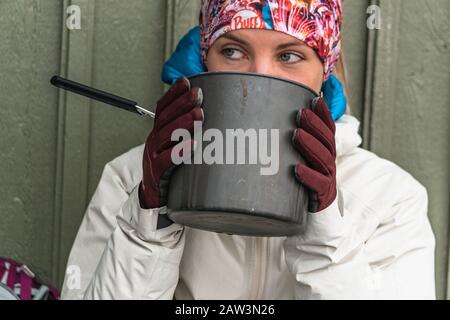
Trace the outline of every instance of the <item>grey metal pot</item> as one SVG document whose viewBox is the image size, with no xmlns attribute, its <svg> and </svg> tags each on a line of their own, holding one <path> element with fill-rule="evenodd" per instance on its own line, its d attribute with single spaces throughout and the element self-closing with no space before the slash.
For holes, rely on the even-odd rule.
<svg viewBox="0 0 450 320">
<path fill-rule="evenodd" d="M 296 115 L 301 108 L 310 106 L 312 101 L 318 95 L 314 91 L 297 83 L 273 77 L 247 73 L 206 73 L 190 78 L 192 86 L 202 88 L 204 96 L 203 106 L 205 117 L 203 132 L 209 129 L 218 129 L 226 139 L 226 129 L 256 130 L 267 129 L 267 134 L 273 129 L 279 129 L 279 171 L 274 175 L 261 175 L 261 168 L 268 168 L 260 163 L 250 164 L 248 154 L 253 147 L 246 141 L 246 164 L 183 164 L 173 172 L 170 182 L 168 197 L 168 217 L 179 224 L 203 230 L 237 235 L 267 237 L 291 236 L 300 233 L 303 228 L 308 205 L 307 191 L 294 178 L 294 168 L 296 164 L 303 161 L 292 144 L 293 133 L 296 128 Z M 203 147 L 197 149 L 195 153 L 201 155 L 209 143 L 203 142 Z M 269 151 L 274 142 L 269 136 Z"/>
</svg>

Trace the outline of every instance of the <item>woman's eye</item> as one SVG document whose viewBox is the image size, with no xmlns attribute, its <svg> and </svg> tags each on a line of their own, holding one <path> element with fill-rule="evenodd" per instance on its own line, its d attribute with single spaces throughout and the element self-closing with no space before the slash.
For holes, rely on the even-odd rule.
<svg viewBox="0 0 450 320">
<path fill-rule="evenodd" d="M 300 55 L 293 53 L 284 53 L 280 55 L 280 59 L 282 62 L 289 63 L 295 63 L 300 61 L 303 59 Z"/>
<path fill-rule="evenodd" d="M 244 55 L 240 50 L 233 48 L 226 48 L 222 50 L 222 54 L 226 57 L 232 59 L 241 59 Z"/>
</svg>

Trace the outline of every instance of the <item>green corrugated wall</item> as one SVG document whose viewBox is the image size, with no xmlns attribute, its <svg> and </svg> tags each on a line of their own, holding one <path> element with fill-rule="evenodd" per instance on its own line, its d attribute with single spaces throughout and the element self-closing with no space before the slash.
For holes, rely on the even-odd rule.
<svg viewBox="0 0 450 320">
<path fill-rule="evenodd" d="M 0 0 L 0 256 L 10 256 L 26 263 L 46 280 L 59 285 L 64 275 L 65 262 L 86 206 L 98 182 L 103 166 L 110 160 L 144 141 L 153 123 L 149 121 L 52 88 L 48 82 L 52 75 L 57 74 L 137 100 L 143 105 L 151 106 L 165 90 L 160 78 L 161 65 L 182 35 L 197 22 L 199 0 Z M 436 276 L 438 298 L 449 298 L 448 257 L 450 158 L 449 132 L 450 104 L 450 24 L 450 0 L 345 0 L 344 46 L 347 63 L 353 113 L 362 121 L 365 147 L 388 159 L 392 160 L 410 172 L 429 189 L 430 216 L 437 239 Z M 366 26 L 368 4 L 376 4 L 381 8 L 382 26 L 381 30 L 368 30 Z M 65 23 L 67 17 L 66 8 L 73 4 L 81 7 L 81 30 L 68 30 Z"/>
</svg>

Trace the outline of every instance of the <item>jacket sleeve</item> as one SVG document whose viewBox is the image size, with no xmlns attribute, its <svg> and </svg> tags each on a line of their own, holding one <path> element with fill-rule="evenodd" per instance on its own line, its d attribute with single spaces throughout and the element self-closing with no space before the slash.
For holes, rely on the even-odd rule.
<svg viewBox="0 0 450 320">
<path fill-rule="evenodd" d="M 435 239 L 427 216 L 428 200 L 426 189 L 416 182 L 412 191 L 390 202 L 381 202 L 377 208 L 366 205 L 353 193 L 343 187 L 339 191 L 339 197 L 330 207 L 319 213 L 308 214 L 307 224 L 304 234 L 286 239 L 285 244 L 286 260 L 289 269 L 296 279 L 296 286 L 295 290 L 297 299 L 435 299 L 434 274 L 434 255 Z"/>
<path fill-rule="evenodd" d="M 172 299 L 178 282 L 179 266 L 184 246 L 184 228 L 176 224 L 161 230 L 156 230 L 158 214 L 165 214 L 165 208 L 146 210 L 140 208 L 138 196 L 138 187 L 142 172 L 130 169 L 130 160 L 127 156 L 115 160 L 106 166 L 97 189 L 88 207 L 70 254 L 62 294 L 62 299 Z"/>
</svg>

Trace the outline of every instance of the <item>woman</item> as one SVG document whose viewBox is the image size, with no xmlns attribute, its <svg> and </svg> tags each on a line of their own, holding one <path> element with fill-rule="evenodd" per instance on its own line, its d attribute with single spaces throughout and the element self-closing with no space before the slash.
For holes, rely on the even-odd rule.
<svg viewBox="0 0 450 320">
<path fill-rule="evenodd" d="M 172 223 L 166 216 L 167 183 L 173 166 L 169 157 L 174 145 L 170 140 L 171 131 L 181 128 L 193 131 L 193 121 L 203 121 L 202 94 L 200 88 L 192 88 L 186 78 L 180 78 L 157 104 L 155 125 L 145 145 L 134 149 L 108 164 L 82 223 L 70 256 L 62 298 L 111 299 L 279 299 L 434 299 L 434 238 L 427 215 L 427 193 L 424 187 L 409 174 L 394 164 L 358 147 L 361 143 L 358 120 L 350 116 L 335 115 L 335 122 L 324 98 L 314 100 L 311 110 L 303 110 L 296 118 L 299 128 L 293 133 L 293 143 L 308 165 L 297 165 L 294 173 L 299 183 L 310 190 L 310 210 L 305 233 L 287 238 L 259 238 L 224 235 L 192 229 Z M 203 0 L 200 20 L 202 61 L 209 71 L 240 71 L 267 74 L 300 82 L 319 92 L 324 82 L 329 79 L 340 54 L 342 15 L 341 0 L 275 0 L 265 1 Z"/>
</svg>

